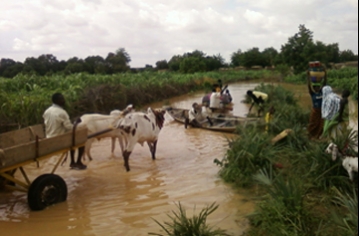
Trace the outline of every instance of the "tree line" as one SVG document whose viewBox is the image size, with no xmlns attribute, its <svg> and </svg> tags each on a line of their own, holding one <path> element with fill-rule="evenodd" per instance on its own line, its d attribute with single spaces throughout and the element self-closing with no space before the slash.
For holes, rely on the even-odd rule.
<svg viewBox="0 0 359 236">
<path fill-rule="evenodd" d="M 210 56 L 200 50 L 196 50 L 192 52 L 187 52 L 182 55 L 174 55 L 169 61 L 165 60 L 161 60 L 157 61 L 155 67 L 148 65 L 141 69 L 135 68 L 131 68 L 129 64 L 131 60 L 130 56 L 124 48 L 119 48 L 115 53 L 111 52 L 104 58 L 100 56 L 89 56 L 84 59 L 73 57 L 65 61 L 63 60 L 59 61 L 53 54 L 44 54 L 37 57 L 27 57 L 23 63 L 7 58 L 0 59 L 0 77 L 12 78 L 18 74 L 32 74 L 41 75 L 64 74 L 66 75 L 84 72 L 91 74 L 110 74 L 130 72 L 138 72 L 144 70 L 166 70 L 184 73 L 188 73 L 212 71 L 222 68 L 238 67 L 251 68 L 252 66 L 289 68 L 292 67 L 295 73 L 303 72 L 307 67 L 309 61 L 320 61 L 328 67 L 330 63 L 337 63 L 349 61 L 357 61 L 359 57 L 350 50 L 346 50 L 340 51 L 338 43 L 333 43 L 327 45 L 320 41 L 313 42 L 313 32 L 306 28 L 305 25 L 299 25 L 299 32 L 288 38 L 288 41 L 282 45 L 279 51 L 272 47 L 267 48 L 261 51 L 256 46 L 244 52 L 240 49 L 232 53 L 228 64 L 220 54 Z"/>
</svg>

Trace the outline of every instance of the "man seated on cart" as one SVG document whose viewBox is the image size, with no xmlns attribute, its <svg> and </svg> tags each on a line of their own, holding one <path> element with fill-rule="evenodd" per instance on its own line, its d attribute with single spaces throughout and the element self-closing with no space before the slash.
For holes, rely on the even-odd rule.
<svg viewBox="0 0 359 236">
<path fill-rule="evenodd" d="M 60 93 L 56 93 L 52 95 L 52 100 L 53 104 L 44 112 L 43 116 L 44 120 L 46 137 L 48 138 L 63 134 L 72 130 L 73 130 L 74 126 L 71 122 L 68 113 L 64 110 L 65 104 L 65 100 L 64 96 Z M 88 167 L 82 163 L 81 159 L 84 152 L 84 147 L 80 147 L 78 150 L 78 158 L 75 163 L 74 156 L 74 150 L 71 151 L 71 161 L 70 166 L 72 169 L 76 169 L 80 170 Z"/>
</svg>

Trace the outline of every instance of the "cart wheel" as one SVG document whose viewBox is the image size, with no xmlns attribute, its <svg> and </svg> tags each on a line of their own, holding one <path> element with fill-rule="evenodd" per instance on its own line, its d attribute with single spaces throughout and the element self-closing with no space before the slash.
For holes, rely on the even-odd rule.
<svg viewBox="0 0 359 236">
<path fill-rule="evenodd" d="M 60 176 L 53 174 L 43 174 L 35 179 L 30 186 L 28 193 L 28 202 L 30 209 L 35 211 L 42 210 L 48 206 L 59 202 L 66 201 L 67 195 L 67 186 L 64 180 Z"/>
</svg>

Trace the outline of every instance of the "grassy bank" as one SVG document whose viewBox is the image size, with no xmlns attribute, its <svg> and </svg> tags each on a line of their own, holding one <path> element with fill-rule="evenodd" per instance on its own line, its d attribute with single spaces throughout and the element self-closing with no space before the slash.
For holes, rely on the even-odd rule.
<svg viewBox="0 0 359 236">
<path fill-rule="evenodd" d="M 217 164 L 221 166 L 220 175 L 225 181 L 232 183 L 239 188 L 258 189 L 257 193 L 260 198 L 257 204 L 256 211 L 250 216 L 251 228 L 246 234 L 252 236 L 264 235 L 268 236 L 291 235 L 300 235 L 304 236 L 317 235 L 330 236 L 343 235 L 357 235 L 357 184 L 353 184 L 349 179 L 347 173 L 341 165 L 340 160 L 332 161 L 331 156 L 324 152 L 330 141 L 309 141 L 306 129 L 309 118 L 309 111 L 301 109 L 292 93 L 285 90 L 281 86 L 265 85 L 261 84 L 257 89 L 270 94 L 266 110 L 273 105 L 277 110 L 266 134 L 263 126 L 256 126 L 238 127 L 237 131 L 240 135 L 239 139 L 230 140 L 230 147 L 223 160 L 214 160 Z M 342 149 L 353 137 L 349 138 L 350 131 L 346 131 L 333 141 Z M 292 133 L 282 140 L 273 145 L 270 140 L 277 134 L 288 128 L 292 129 Z M 348 154 L 358 156 L 354 150 L 348 148 Z M 357 132 L 354 136 L 357 140 Z"/>
</svg>

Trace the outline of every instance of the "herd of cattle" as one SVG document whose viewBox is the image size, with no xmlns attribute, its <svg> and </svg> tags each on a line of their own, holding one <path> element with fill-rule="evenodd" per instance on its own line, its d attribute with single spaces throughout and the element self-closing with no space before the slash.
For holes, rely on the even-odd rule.
<svg viewBox="0 0 359 236">
<path fill-rule="evenodd" d="M 118 140 L 124 160 L 124 165 L 127 171 L 130 171 L 129 160 L 130 155 L 137 143 L 143 145 L 144 141 L 148 144 L 153 160 L 155 159 L 156 147 L 159 133 L 163 126 L 165 118 L 164 117 L 166 110 L 160 109 L 156 110 L 149 107 L 146 112 L 142 112 L 134 111 L 132 105 L 128 105 L 124 110 L 114 110 L 109 115 L 95 114 L 86 114 L 81 117 L 81 126 L 86 126 L 88 130 L 88 137 L 92 134 L 100 133 L 105 130 L 111 129 L 111 131 L 87 139 L 85 146 L 85 155 L 92 161 L 92 157 L 90 153 L 92 143 L 97 139 L 97 140 L 110 137 L 112 140 L 111 151 L 114 152 L 116 139 Z"/>
</svg>

